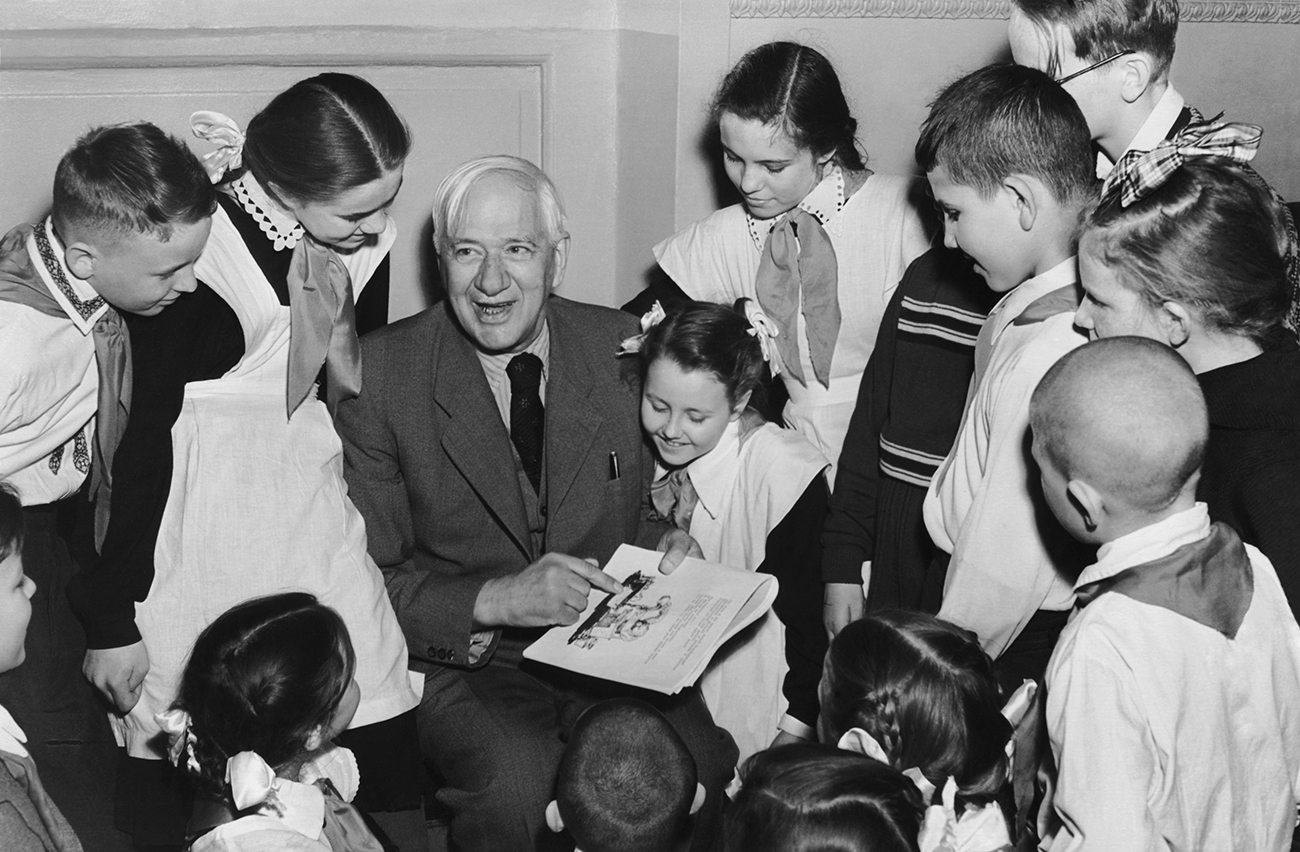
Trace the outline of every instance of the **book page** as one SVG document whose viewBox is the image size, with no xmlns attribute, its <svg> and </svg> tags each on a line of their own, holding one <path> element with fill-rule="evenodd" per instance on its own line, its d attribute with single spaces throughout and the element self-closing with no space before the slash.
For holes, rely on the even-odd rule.
<svg viewBox="0 0 1300 852">
<path fill-rule="evenodd" d="M 768 610 L 776 596 L 777 584 L 774 578 L 688 557 L 672 575 L 659 574 L 658 567 L 662 554 L 623 544 L 604 568 L 626 588 L 616 595 L 593 589 L 586 610 L 574 625 L 553 628 L 523 652 L 527 659 L 672 695 L 695 682 L 720 644 Z"/>
</svg>

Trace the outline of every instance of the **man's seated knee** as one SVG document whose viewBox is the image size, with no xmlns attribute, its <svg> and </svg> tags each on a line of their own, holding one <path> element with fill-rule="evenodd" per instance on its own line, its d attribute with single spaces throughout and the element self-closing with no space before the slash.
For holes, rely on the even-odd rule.
<svg viewBox="0 0 1300 852">
<path fill-rule="evenodd" d="M 695 762 L 681 737 L 658 710 L 636 699 L 612 699 L 591 706 L 575 724 L 556 779 L 556 797 L 546 808 L 547 821 L 553 832 L 568 830 L 581 852 L 655 852 L 672 848 L 690 832 L 691 816 L 702 806 L 706 790 L 698 783 Z"/>
</svg>

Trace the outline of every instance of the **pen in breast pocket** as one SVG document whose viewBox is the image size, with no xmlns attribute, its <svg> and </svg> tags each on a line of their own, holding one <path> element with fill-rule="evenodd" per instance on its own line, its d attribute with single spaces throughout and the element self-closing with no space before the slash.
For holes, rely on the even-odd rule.
<svg viewBox="0 0 1300 852">
<path fill-rule="evenodd" d="M 621 475 L 617 452 L 610 451 L 609 456 L 609 479 L 612 481 L 620 479 Z"/>
</svg>

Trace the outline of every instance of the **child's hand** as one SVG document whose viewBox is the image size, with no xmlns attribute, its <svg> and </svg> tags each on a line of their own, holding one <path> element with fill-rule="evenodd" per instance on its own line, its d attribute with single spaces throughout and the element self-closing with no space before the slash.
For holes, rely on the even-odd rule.
<svg viewBox="0 0 1300 852">
<path fill-rule="evenodd" d="M 83 665 L 83 675 L 96 688 L 123 714 L 130 712 L 139 700 L 143 682 L 150 666 L 147 650 L 142 640 L 131 645 L 109 649 L 92 649 L 87 651 Z"/>
<path fill-rule="evenodd" d="M 829 639 L 833 640 L 841 629 L 864 615 L 865 603 L 862 586 L 855 583 L 826 583 L 824 597 L 823 621 Z"/>
<path fill-rule="evenodd" d="M 659 564 L 658 569 L 661 574 L 670 574 L 677 569 L 685 557 L 704 558 L 703 552 L 698 542 L 685 531 L 678 529 L 673 529 L 663 534 L 655 549 L 664 554 Z"/>
</svg>

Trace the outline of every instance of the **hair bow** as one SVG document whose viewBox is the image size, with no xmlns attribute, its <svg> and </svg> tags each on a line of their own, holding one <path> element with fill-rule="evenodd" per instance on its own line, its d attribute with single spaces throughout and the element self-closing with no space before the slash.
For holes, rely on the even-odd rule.
<svg viewBox="0 0 1300 852">
<path fill-rule="evenodd" d="M 227 760 L 225 779 L 231 790 L 231 799 L 236 809 L 240 811 L 255 807 L 274 811 L 279 820 L 300 833 L 312 838 L 320 838 L 325 817 L 325 798 L 322 790 L 313 784 L 296 782 L 278 776 L 257 752 L 243 751 Z"/>
<path fill-rule="evenodd" d="M 228 171 L 240 168 L 242 164 L 242 151 L 246 138 L 236 122 L 228 116 L 218 112 L 205 110 L 192 113 L 190 120 L 193 134 L 197 137 L 218 145 L 217 149 L 202 156 L 203 163 L 212 183 L 218 183 Z"/>
<path fill-rule="evenodd" d="M 1168 140 L 1148 152 L 1129 151 L 1122 156 L 1106 179 L 1101 192 L 1103 200 L 1118 191 L 1121 206 L 1126 207 L 1145 197 L 1165 183 L 1171 175 L 1189 159 L 1208 156 L 1228 157 L 1242 163 L 1249 162 L 1256 154 L 1262 135 L 1262 128 L 1256 125 L 1223 122 L 1221 113 L 1210 120 L 1191 123 Z"/>
<path fill-rule="evenodd" d="M 622 341 L 615 356 L 635 354 L 640 353 L 645 338 L 649 331 L 660 323 L 665 318 L 666 314 L 659 301 L 655 301 L 650 310 L 643 315 L 640 319 L 641 332 Z"/>
<path fill-rule="evenodd" d="M 765 312 L 756 300 L 746 299 L 744 303 L 744 314 L 751 327 L 748 333 L 758 340 L 763 359 L 769 364 L 769 369 L 773 377 L 779 375 L 782 369 L 776 343 L 780 336 L 780 328 Z"/>
<path fill-rule="evenodd" d="M 191 718 L 187 711 L 179 708 L 173 708 L 155 715 L 155 719 L 168 739 L 168 756 L 171 763 L 180 768 L 182 755 L 185 757 L 185 765 L 188 770 L 197 774 L 200 769 L 195 753 L 195 746 L 197 739 L 192 729 Z"/>
</svg>

